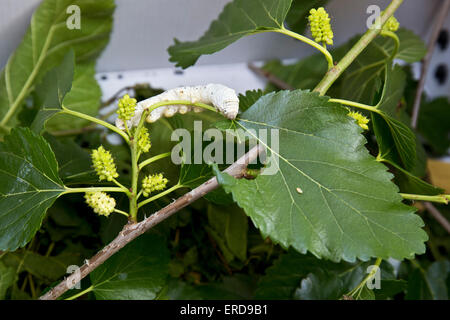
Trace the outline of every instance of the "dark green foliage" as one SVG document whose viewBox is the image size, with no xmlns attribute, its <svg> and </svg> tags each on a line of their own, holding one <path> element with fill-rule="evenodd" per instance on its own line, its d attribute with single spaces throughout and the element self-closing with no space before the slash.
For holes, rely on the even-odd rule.
<svg viewBox="0 0 450 320">
<path fill-rule="evenodd" d="M 384 299 L 448 299 L 450 284 L 450 236 L 426 210 L 418 210 L 402 200 L 398 192 L 435 195 L 445 192 L 425 181 L 427 156 L 445 154 L 449 146 L 449 104 L 447 98 L 423 99 L 417 132 L 409 124 L 416 85 L 407 64 L 421 60 L 425 53 L 424 42 L 410 31 L 401 28 L 397 33 L 401 44 L 395 58 L 406 62 L 406 66 L 393 65 L 390 59 L 395 44 L 391 38 L 379 36 L 367 46 L 323 97 L 312 91 L 328 70 L 323 55 L 313 55 L 288 66 L 275 60 L 266 63 L 263 69 L 293 87 L 294 91 L 282 91 L 271 83 L 263 90 L 251 90 L 239 95 L 240 113 L 234 121 L 212 112 L 179 114 L 148 125 L 152 147 L 139 161 L 170 151 L 177 142 L 169 140 L 175 129 L 182 128 L 202 134 L 211 127 L 222 129 L 218 142 L 232 136 L 231 147 L 235 152 L 239 142 L 248 149 L 261 137 L 245 135 L 237 130 L 278 129 L 279 145 L 273 137 L 268 138 L 268 161 L 250 165 L 253 172 L 238 180 L 221 172 L 229 164 L 192 164 L 185 160 L 180 166 L 165 158 L 143 168 L 138 181 L 145 175 L 162 172 L 172 186 L 179 182 L 184 187 L 140 208 L 138 221 L 153 214 L 183 194 L 216 176 L 221 186 L 162 222 L 124 247 L 81 281 L 81 289 L 70 289 L 60 299 L 70 298 L 85 290 L 80 299 L 100 300 L 145 299 Z M 65 28 L 57 29 L 69 1 L 43 0 L 34 17 L 38 29 L 30 29 L 0 77 L 0 116 L 4 117 L 23 89 L 27 89 L 6 127 L 2 127 L 0 151 L 0 299 L 36 299 L 114 239 L 129 221 L 115 212 L 108 218 L 94 214 L 84 201 L 82 193 L 64 194 L 69 188 L 114 185 L 109 182 L 99 182 L 91 164 L 91 150 L 102 145 L 113 154 L 121 183 L 131 186 L 131 152 L 126 144 L 114 145 L 108 142 L 106 130 L 86 126 L 86 121 L 58 114 L 64 107 L 97 117 L 101 93 L 95 79 L 95 60 L 107 43 L 112 27 L 113 0 L 79 0 L 83 18 L 83 30 L 69 34 Z M 198 41 L 176 43 L 169 48 L 170 60 L 185 68 L 194 64 L 201 55 L 217 52 L 246 36 L 269 31 L 280 32 L 284 27 L 304 35 L 309 10 L 327 4 L 326 0 L 235 0 L 228 3 L 218 18 Z M 374 106 L 377 112 L 361 111 L 370 119 L 369 130 L 363 131 L 348 114 L 348 106 L 329 102 L 330 96 Z M 136 100 L 142 100 L 164 91 L 146 84 L 132 86 Z M 380 267 L 380 288 L 368 288 L 367 277 L 377 258 L 383 258 Z M 331 52 L 335 61 L 340 61 L 357 40 L 359 35 Z M 113 194 L 117 209 L 127 212 L 130 203 L 126 194 Z M 36 66 L 33 54 L 45 53 L 45 40 L 50 39 L 49 56 Z M 437 206 L 446 219 L 450 219 L 449 207 Z M 264 175 L 272 166 L 278 169 L 273 175 Z M 194 126 L 194 120 L 202 120 L 202 129 Z M 209 145 L 209 140 L 201 146 L 202 155 Z"/>
</svg>

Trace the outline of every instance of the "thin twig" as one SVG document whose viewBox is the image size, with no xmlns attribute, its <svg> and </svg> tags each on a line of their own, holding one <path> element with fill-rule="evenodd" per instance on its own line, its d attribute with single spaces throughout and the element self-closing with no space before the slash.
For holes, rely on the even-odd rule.
<svg viewBox="0 0 450 320">
<path fill-rule="evenodd" d="M 432 34 L 428 45 L 427 52 L 422 62 L 421 73 L 415 97 L 413 108 L 411 121 L 411 125 L 414 129 L 417 127 L 418 117 L 420 109 L 421 100 L 425 84 L 426 77 L 427 73 L 431 60 L 434 50 L 436 41 L 437 41 L 440 31 L 444 23 L 450 7 L 450 0 L 443 0 L 441 5 L 438 10 L 438 15 L 433 26 Z"/>
<path fill-rule="evenodd" d="M 132 86 L 128 86 L 124 87 L 119 90 L 111 97 L 105 101 L 101 103 L 101 108 L 108 106 L 116 100 L 117 100 L 120 95 L 123 91 L 135 90 L 138 85 L 139 84 Z"/>
<path fill-rule="evenodd" d="M 434 205 L 428 202 L 424 202 L 424 205 L 428 211 L 441 225 L 449 234 L 450 232 L 450 224 L 448 220 L 444 217 Z"/>
<path fill-rule="evenodd" d="M 111 242 L 89 260 L 80 268 L 80 272 L 74 273 L 39 298 L 42 300 L 55 300 L 64 293 L 126 245 L 156 225 L 203 196 L 219 187 L 218 180 L 214 177 L 181 197 L 175 201 L 139 223 L 127 224 L 113 241 Z M 242 178 L 249 163 L 256 159 L 263 150 L 262 146 L 258 145 L 253 148 L 224 171 L 225 172 L 237 178 Z"/>
<path fill-rule="evenodd" d="M 78 135 L 84 133 L 89 132 L 100 129 L 101 127 L 94 123 L 95 124 L 90 124 L 80 128 L 64 130 L 49 132 L 54 136 L 65 136 Z M 117 91 L 114 95 L 104 102 L 101 103 L 99 110 L 101 110 L 108 106 L 118 99 L 120 95 L 123 91 L 135 90 L 141 84 L 137 84 L 133 86 L 128 86 L 124 87 Z M 116 108 L 103 115 L 98 118 L 106 121 L 110 116 L 116 112 Z"/>
<path fill-rule="evenodd" d="M 75 129 L 71 129 L 58 131 L 54 131 L 50 132 L 51 135 L 56 136 L 67 136 L 76 135 L 84 133 L 93 131 L 101 128 L 99 125 L 95 124 L 91 124 L 89 125 L 81 128 Z"/>
<path fill-rule="evenodd" d="M 281 89 L 288 90 L 294 90 L 295 88 L 290 85 L 277 77 L 273 74 L 269 72 L 257 67 L 253 64 L 249 62 L 248 67 L 248 68 L 257 74 L 263 77 L 276 86 Z"/>
<path fill-rule="evenodd" d="M 56 136 L 69 136 L 82 134 L 84 133 L 102 129 L 102 127 L 94 123 L 93 123 L 77 129 L 71 129 L 58 131 L 54 131 L 50 132 L 51 135 Z M 107 121 L 108 118 L 118 110 L 115 107 L 114 109 L 103 115 L 99 116 L 99 120 L 100 119 L 104 121 Z"/>
</svg>

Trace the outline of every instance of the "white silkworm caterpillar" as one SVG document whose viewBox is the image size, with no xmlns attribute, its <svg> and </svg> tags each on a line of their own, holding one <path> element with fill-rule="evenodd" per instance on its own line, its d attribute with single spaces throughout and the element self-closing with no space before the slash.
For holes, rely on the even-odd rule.
<svg viewBox="0 0 450 320">
<path fill-rule="evenodd" d="M 184 100 L 196 103 L 210 104 L 229 119 L 235 119 L 239 110 L 239 100 L 234 90 L 223 85 L 219 84 L 208 84 L 208 85 L 189 87 L 181 87 L 168 90 L 160 94 L 139 102 L 136 107 L 134 116 L 127 122 L 129 128 L 138 125 L 143 112 L 156 103 L 177 100 Z M 188 105 L 166 105 L 155 109 L 146 117 L 146 122 L 156 122 L 161 116 L 170 117 L 177 113 L 184 114 L 192 109 L 196 112 L 204 111 L 202 108 Z M 125 129 L 123 120 L 117 119 L 115 125 L 121 129 Z"/>
</svg>

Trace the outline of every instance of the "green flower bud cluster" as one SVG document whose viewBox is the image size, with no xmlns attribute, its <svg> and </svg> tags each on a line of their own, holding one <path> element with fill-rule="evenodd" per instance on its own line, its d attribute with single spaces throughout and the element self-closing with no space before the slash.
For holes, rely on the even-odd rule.
<svg viewBox="0 0 450 320">
<path fill-rule="evenodd" d="M 108 217 L 114 210 L 116 204 L 115 199 L 107 195 L 106 193 L 102 192 L 86 192 L 84 198 L 85 196 L 86 203 L 93 209 L 95 213 Z"/>
<path fill-rule="evenodd" d="M 369 123 L 369 119 L 365 117 L 365 116 L 358 112 L 353 111 L 349 111 L 348 116 L 349 116 L 356 120 L 357 124 L 362 128 L 365 130 L 368 130 L 369 128 L 367 124 Z"/>
<path fill-rule="evenodd" d="M 161 173 L 153 175 L 150 175 L 144 178 L 142 182 L 143 196 L 148 197 L 150 193 L 154 192 L 155 191 L 160 191 L 166 188 L 168 181 Z"/>
<path fill-rule="evenodd" d="M 108 181 L 112 181 L 113 179 L 118 177 L 118 175 L 114 161 L 110 152 L 105 150 L 102 145 L 98 149 L 94 150 L 91 155 L 94 169 L 95 169 L 100 181 L 105 179 Z"/>
<path fill-rule="evenodd" d="M 133 98 L 132 98 L 127 94 L 126 93 L 119 101 L 117 115 L 118 113 L 118 118 L 125 121 L 130 119 L 134 116 L 137 100 Z"/>
<path fill-rule="evenodd" d="M 150 136 L 147 128 L 146 127 L 142 127 L 139 133 L 139 136 L 137 142 L 139 149 L 143 152 L 147 152 L 150 150 L 151 146 Z"/>
<path fill-rule="evenodd" d="M 397 19 L 393 16 L 391 16 L 386 22 L 383 26 L 383 30 L 387 31 L 396 32 L 399 28 L 400 24 Z"/>
<path fill-rule="evenodd" d="M 313 37 L 317 43 L 323 42 L 329 45 L 333 45 L 333 36 L 334 38 L 333 32 L 331 28 L 329 15 L 328 14 L 323 7 L 316 9 L 311 9 L 308 19 L 310 23 L 311 32 Z"/>
</svg>

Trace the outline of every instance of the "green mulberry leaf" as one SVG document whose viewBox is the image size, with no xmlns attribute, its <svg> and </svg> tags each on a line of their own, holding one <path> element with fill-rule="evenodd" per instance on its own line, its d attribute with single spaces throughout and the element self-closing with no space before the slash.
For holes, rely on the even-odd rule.
<svg viewBox="0 0 450 320">
<path fill-rule="evenodd" d="M 431 101 L 422 103 L 418 120 L 418 130 L 423 136 L 433 149 L 433 150 L 439 154 L 445 154 L 450 146 L 450 101 L 448 97 L 441 97 Z"/>
<path fill-rule="evenodd" d="M 386 160 L 385 162 L 390 164 L 397 170 L 395 180 L 394 180 L 399 187 L 401 192 L 407 193 L 427 195 L 436 195 L 443 194 L 444 190 L 438 187 L 436 187 L 426 182 L 415 176 L 411 173 L 405 170 L 391 161 Z"/>
<path fill-rule="evenodd" d="M 0 261 L 0 300 L 1 300 L 5 299 L 6 293 L 8 288 L 12 286 L 15 282 L 17 278 L 16 272 L 15 272 L 14 268 L 13 268 L 6 266 Z"/>
<path fill-rule="evenodd" d="M 223 244 L 223 247 L 219 241 L 218 243 L 224 253 L 228 251 L 231 255 L 229 261 L 236 257 L 242 261 L 247 260 L 247 243 L 248 221 L 247 217 L 240 208 L 236 208 L 232 206 L 219 206 L 210 204 L 208 207 L 208 220 L 211 227 L 220 239 Z"/>
<path fill-rule="evenodd" d="M 149 299 L 155 299 L 165 284 L 168 274 L 169 252 L 163 239 L 153 234 L 144 234 L 114 255 L 99 267 L 93 271 L 90 275 L 94 293 L 97 299 L 106 300 Z"/>
<path fill-rule="evenodd" d="M 239 109 L 240 113 L 245 111 L 255 103 L 263 94 L 262 89 L 257 89 L 259 90 L 248 90 L 243 94 L 239 94 Z"/>
<path fill-rule="evenodd" d="M 343 281 L 339 278 L 332 274 L 322 270 L 319 270 L 315 273 L 310 273 L 307 277 L 302 280 L 299 288 L 295 291 L 294 296 L 295 299 L 304 300 L 336 300 L 342 297 L 345 292 L 345 289 L 343 285 Z"/>
<path fill-rule="evenodd" d="M 346 70 L 342 76 L 342 84 L 340 97 L 346 99 L 368 104 L 372 104 L 377 91 L 382 87 L 382 76 L 385 69 L 385 63 L 389 60 L 394 48 L 394 42 L 391 38 L 379 36 L 364 49 L 364 50 Z M 396 33 L 400 41 L 400 46 L 395 58 L 410 63 L 419 61 L 424 57 L 426 50 L 424 43 L 420 38 L 411 31 L 404 29 L 399 29 Z M 354 44 L 359 38 L 359 36 L 349 41 L 349 45 Z"/>
<path fill-rule="evenodd" d="M 208 30 L 199 40 L 190 42 L 181 42 L 175 39 L 175 44 L 168 48 L 170 56 L 170 61 L 178 63 L 175 65 L 186 68 L 194 64 L 201 55 L 214 53 L 223 49 L 244 36 L 250 35 L 266 31 L 281 29 L 285 19 L 291 5 L 292 0 L 235 0 L 225 6 L 218 19 L 212 22 Z"/>
<path fill-rule="evenodd" d="M 375 135 L 376 135 L 379 148 L 379 157 L 386 160 L 393 162 L 403 167 L 407 170 L 412 170 L 416 163 L 416 137 L 410 128 L 400 121 L 395 119 L 397 106 L 403 95 L 405 84 L 405 74 L 399 66 L 392 67 L 386 64 L 385 81 L 381 99 L 375 107 L 380 110 L 379 114 L 372 113 L 373 126 Z"/>
<path fill-rule="evenodd" d="M 5 67 L 0 74 L 0 119 L 10 126 L 17 125 L 17 115 L 24 104 L 24 100 L 34 86 L 40 83 L 46 73 L 60 63 L 70 48 L 74 48 L 77 63 L 82 63 L 96 59 L 108 43 L 112 25 L 112 16 L 115 6 L 113 0 L 81 0 L 75 1 L 81 12 L 81 29 L 69 29 L 66 24 L 71 15 L 67 13 L 67 8 L 75 2 L 71 0 L 43 0 L 31 18 L 30 25 L 21 43 L 9 59 Z"/>
<path fill-rule="evenodd" d="M 14 128 L 0 145 L 0 192 L 0 250 L 13 251 L 25 245 L 34 235 L 40 227 L 47 210 L 66 189 L 58 175 L 58 165 L 54 154 L 49 145 L 44 138 L 34 133 L 27 128 Z"/>
<path fill-rule="evenodd" d="M 74 53 L 71 49 L 64 58 L 61 64 L 48 72 L 45 76 L 41 84 L 37 88 L 37 99 L 40 108 L 31 126 L 32 130 L 37 133 L 41 133 L 43 130 L 47 121 L 56 114 L 62 111 L 63 101 L 67 93 L 71 91 L 74 72 Z"/>
<path fill-rule="evenodd" d="M 295 90 L 268 94 L 260 99 L 235 122 L 245 131 L 264 129 L 279 129 L 279 151 L 269 148 L 271 155 L 267 166 L 276 166 L 279 170 L 273 175 L 260 175 L 254 180 L 238 180 L 217 171 L 218 179 L 227 192 L 231 192 L 235 201 L 243 208 L 263 234 L 284 247 L 292 246 L 301 253 L 309 251 L 317 256 L 331 259 L 353 261 L 357 258 L 364 260 L 374 257 L 403 259 L 425 252 L 424 242 L 428 237 L 422 229 L 423 221 L 414 212 L 414 208 L 403 204 L 397 188 L 391 181 L 392 175 L 368 153 L 364 146 L 366 142 L 361 133 L 362 129 L 347 115 L 347 110 L 339 105 L 328 102 L 328 98 L 307 91 Z"/>
<path fill-rule="evenodd" d="M 73 81 L 71 90 L 67 94 L 63 102 L 64 107 L 68 109 L 90 115 L 95 117 L 98 113 L 102 92 L 95 78 L 95 63 L 87 63 L 85 64 L 80 64 L 75 66 Z M 46 127 L 48 131 L 68 130 L 82 127 L 90 123 L 86 120 L 67 115 L 56 115 L 47 123 Z"/>
<path fill-rule="evenodd" d="M 447 260 L 434 261 L 425 271 L 421 268 L 415 269 L 411 272 L 408 278 L 408 282 L 407 293 L 405 299 L 410 300 L 448 300 L 448 293 L 449 291 L 447 287 L 448 283 L 447 280 L 450 274 L 450 262 Z"/>
<path fill-rule="evenodd" d="M 311 255 L 303 255 L 291 250 L 280 256 L 271 267 L 266 270 L 266 274 L 260 280 L 255 294 L 255 298 L 260 299 L 292 299 L 297 289 L 300 285 L 302 280 L 310 274 L 322 270 L 332 270 L 340 274 L 344 274 L 346 270 L 354 268 L 354 264 L 345 263 L 336 264 L 318 259 Z"/>
</svg>

